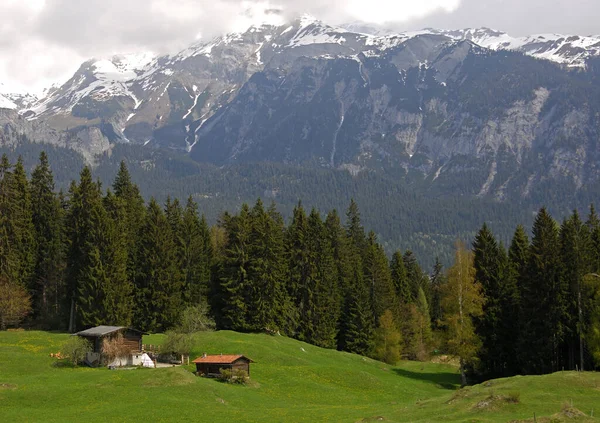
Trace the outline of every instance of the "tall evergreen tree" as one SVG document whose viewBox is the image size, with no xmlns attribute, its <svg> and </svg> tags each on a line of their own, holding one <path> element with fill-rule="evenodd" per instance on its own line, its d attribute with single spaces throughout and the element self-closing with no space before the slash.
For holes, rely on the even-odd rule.
<svg viewBox="0 0 600 423">
<path fill-rule="evenodd" d="M 592 271 L 591 261 L 592 245 L 589 229 L 581 220 L 578 213 L 574 211 L 573 215 L 563 223 L 560 232 L 561 278 L 563 287 L 568 287 L 568 292 L 565 299 L 566 314 L 564 324 L 566 328 L 568 363 L 568 368 L 574 369 L 577 361 L 579 363 L 578 367 L 583 370 L 585 366 L 584 361 L 584 339 L 586 330 L 584 322 L 585 306 L 583 277 Z"/>
<path fill-rule="evenodd" d="M 311 278 L 311 263 L 314 259 L 314 252 L 309 249 L 309 237 L 308 218 L 304 209 L 300 203 L 294 209 L 292 219 L 286 234 L 286 252 L 289 273 L 288 280 L 288 290 L 289 294 L 292 299 L 295 311 L 297 314 L 298 333 L 299 339 L 303 339 L 313 332 L 311 316 L 313 304 L 313 290 Z"/>
<path fill-rule="evenodd" d="M 400 251 L 396 251 L 393 255 L 390 263 L 392 280 L 394 285 L 397 297 L 401 303 L 406 304 L 410 303 L 412 301 L 412 297 L 406 269 L 404 263 L 403 257 Z"/>
<path fill-rule="evenodd" d="M 182 282 L 177 260 L 175 242 L 171 231 L 171 227 L 163 211 L 155 200 L 151 199 L 148 205 L 145 221 L 141 232 L 138 262 L 141 268 L 136 281 L 136 299 L 137 304 L 134 319 L 136 326 L 143 330 L 156 331 L 163 331 L 177 324 L 182 303 Z"/>
<path fill-rule="evenodd" d="M 31 292 L 35 291 L 32 277 L 35 265 L 36 252 L 35 237 L 35 232 L 32 217 L 32 202 L 30 186 L 23 164 L 22 158 L 20 155 L 14 168 L 13 177 L 14 190 L 13 207 L 14 213 L 10 218 L 12 222 L 15 247 L 17 251 L 18 269 L 18 283 L 22 286 L 27 288 Z"/>
<path fill-rule="evenodd" d="M 341 338 L 344 342 L 343 350 L 367 355 L 371 349 L 372 334 L 375 326 L 370 291 L 364 277 L 363 255 L 366 249 L 366 239 L 356 203 L 352 200 L 347 213 L 346 231 L 348 242 L 348 255 L 350 259 L 350 272 L 342 316 Z"/>
<path fill-rule="evenodd" d="M 410 303 L 416 302 L 420 287 L 424 292 L 428 301 L 430 301 L 430 288 L 427 275 L 422 270 L 413 252 L 408 249 L 403 256 L 403 260 L 406 271 L 407 279 L 410 292 Z"/>
<path fill-rule="evenodd" d="M 370 296 L 370 300 L 372 307 L 374 322 L 378 322 L 380 317 L 388 310 L 394 312 L 398 309 L 399 305 L 392 279 L 389 262 L 381 245 L 377 243 L 376 235 L 370 231 L 367 241 L 367 246 L 365 254 L 364 273 L 365 282 L 369 285 Z"/>
<path fill-rule="evenodd" d="M 26 288 L 20 284 L 21 279 L 19 273 L 20 266 L 18 249 L 16 245 L 17 236 L 15 226 L 14 217 L 17 212 L 14 201 L 16 195 L 16 191 L 12 169 L 11 165 L 6 154 L 3 154 L 0 163 L 0 276 L 6 279 L 9 284 L 21 285 L 21 288 Z"/>
<path fill-rule="evenodd" d="M 106 312 L 103 322 L 115 325 L 128 326 L 132 324 L 134 304 L 134 288 L 133 281 L 129 278 L 128 267 L 128 253 L 127 249 L 128 243 L 126 236 L 127 232 L 126 225 L 127 221 L 126 206 L 124 202 L 109 191 L 104 200 L 105 208 L 109 217 L 101 234 L 103 243 L 101 252 L 106 269 L 106 281 L 103 286 L 104 296 L 104 308 Z"/>
<path fill-rule="evenodd" d="M 332 348 L 336 347 L 337 326 L 340 313 L 340 296 L 338 288 L 338 268 L 335 263 L 334 250 L 325 225 L 322 221 L 319 213 L 314 208 L 308 219 L 308 230 L 310 255 L 315 258 L 310 270 L 313 281 L 313 297 L 311 325 L 312 330 L 310 342 L 323 347 Z"/>
<path fill-rule="evenodd" d="M 220 320 L 216 322 L 219 328 L 243 331 L 248 329 L 246 318 L 247 314 L 248 294 L 251 289 L 249 278 L 250 265 L 251 233 L 252 229 L 251 224 L 250 210 L 247 204 L 243 204 L 238 216 L 223 215 L 222 223 L 227 235 L 227 242 L 220 271 L 220 285 L 219 298 L 222 306 Z"/>
<path fill-rule="evenodd" d="M 337 321 L 337 336 L 336 345 L 339 350 L 344 350 L 346 341 L 345 338 L 345 325 L 344 318 L 347 314 L 347 307 L 351 293 L 351 257 L 349 251 L 349 242 L 346 236 L 346 232 L 342 225 L 338 214 L 336 210 L 332 210 L 328 214 L 325 221 L 325 232 L 331 246 L 335 267 L 337 279 L 337 290 L 339 294 L 337 310 L 338 314 Z"/>
<path fill-rule="evenodd" d="M 480 362 L 479 371 L 487 377 L 498 377 L 512 375 L 515 370 L 514 357 L 516 352 L 514 346 L 514 337 L 517 333 L 516 322 L 513 317 L 517 310 L 515 302 L 519 296 L 510 269 L 507 254 L 503 247 L 499 244 L 485 223 L 478 233 L 473 244 L 475 275 L 476 280 L 482 287 L 482 291 L 486 299 L 483 309 L 483 315 L 475 320 L 477 333 L 482 342 L 482 347 L 479 353 Z"/>
<path fill-rule="evenodd" d="M 87 327 L 103 323 L 105 313 L 102 307 L 104 301 L 102 284 L 106 281 L 106 276 L 102 261 L 100 240 L 106 227 L 107 217 L 102 201 L 99 184 L 93 183 L 91 171 L 85 166 L 80 175 L 80 184 L 72 184 L 70 189 L 69 210 L 67 221 L 69 248 L 67 258 L 67 294 L 70 301 L 69 330 L 73 331 L 77 328 Z"/>
<path fill-rule="evenodd" d="M 181 269 L 183 280 L 183 297 L 186 303 L 197 305 L 202 301 L 207 299 L 209 289 L 210 275 L 210 269 L 212 258 L 212 249 L 210 245 L 210 237 L 208 228 L 205 220 L 201 220 L 198 215 L 197 206 L 190 195 L 188 199 L 179 227 L 178 239 L 181 247 Z"/>
<path fill-rule="evenodd" d="M 66 295 L 64 283 L 65 260 L 64 235 L 64 213 L 59 199 L 54 190 L 54 181 L 46 153 L 42 152 L 40 156 L 40 162 L 33 172 L 31 181 L 32 201 L 32 218 L 35 231 L 35 243 L 37 247 L 36 258 L 33 276 L 33 294 L 34 310 L 39 321 L 51 325 L 47 328 L 61 328 L 61 319 L 66 322 L 66 313 L 64 299 Z"/>
<path fill-rule="evenodd" d="M 559 368 L 560 356 L 560 347 L 564 338 L 565 291 L 562 286 L 560 275 L 559 237 L 557 224 L 548 213 L 544 207 L 539 212 L 534 222 L 532 243 L 530 248 L 527 275 L 521 287 L 521 308 L 522 312 L 519 351 L 521 356 L 522 370 L 529 374 L 541 374 L 550 372 Z"/>
<path fill-rule="evenodd" d="M 289 329 L 288 324 L 291 304 L 288 298 L 285 283 L 286 269 L 283 222 L 274 209 L 265 210 L 261 200 L 257 201 L 250 213 L 251 223 L 251 232 L 249 250 L 249 263 L 248 275 L 249 287 L 247 309 L 248 314 L 247 321 L 249 330 L 268 330 L 272 331 Z"/>
<path fill-rule="evenodd" d="M 145 221 L 145 214 L 146 210 L 143 199 L 140 193 L 138 186 L 133 183 L 127 167 L 123 160 L 112 186 L 115 196 L 123 203 L 125 212 L 123 229 L 125 233 L 125 238 L 127 243 L 126 247 L 128 256 L 127 265 L 128 280 L 135 281 L 138 275 L 137 273 L 140 268 L 139 264 L 137 260 L 141 255 L 138 250 L 141 245 L 139 240 L 141 235 L 141 228 Z"/>
</svg>

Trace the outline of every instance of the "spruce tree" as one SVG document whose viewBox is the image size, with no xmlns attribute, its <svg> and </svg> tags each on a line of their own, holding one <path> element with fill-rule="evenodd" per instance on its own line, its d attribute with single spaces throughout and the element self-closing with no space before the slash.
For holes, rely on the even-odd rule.
<svg viewBox="0 0 600 423">
<path fill-rule="evenodd" d="M 123 203 L 125 212 L 123 229 L 125 233 L 127 256 L 128 254 L 127 266 L 128 280 L 135 281 L 137 277 L 137 273 L 140 268 L 137 260 L 140 256 L 138 249 L 142 245 L 139 241 L 141 229 L 145 221 L 145 214 L 146 210 L 143 199 L 140 193 L 138 186 L 133 183 L 127 167 L 123 160 L 112 186 L 115 196 Z"/>
<path fill-rule="evenodd" d="M 103 305 L 103 285 L 107 277 L 101 255 L 101 239 L 106 228 L 108 218 L 102 202 L 99 184 L 93 183 L 91 171 L 85 166 L 80 175 L 80 184 L 72 184 L 70 189 L 69 210 L 67 218 L 67 224 L 69 248 L 67 258 L 67 297 L 70 301 L 69 330 L 73 332 L 77 328 L 82 328 L 102 324 L 105 316 Z"/>
<path fill-rule="evenodd" d="M 413 252 L 408 249 L 403 256 L 403 260 L 410 292 L 410 303 L 416 302 L 420 287 L 424 292 L 428 301 L 430 301 L 430 288 L 427 275 L 423 272 Z"/>
<path fill-rule="evenodd" d="M 332 210 L 328 214 L 325 221 L 325 232 L 331 246 L 337 279 L 336 288 L 339 294 L 338 303 L 336 309 L 338 314 L 337 319 L 337 334 L 336 345 L 339 350 L 343 350 L 345 345 L 345 331 L 344 316 L 346 316 L 348 302 L 351 295 L 350 289 L 351 275 L 351 257 L 349 251 L 349 243 L 346 234 L 336 210 Z"/>
<path fill-rule="evenodd" d="M 207 299 L 210 279 L 210 269 L 212 257 L 208 229 L 206 221 L 199 218 L 197 209 L 197 205 L 190 196 L 185 207 L 179 228 L 179 232 L 178 237 L 181 249 L 181 269 L 183 280 L 183 297 L 186 303 L 196 305 Z"/>
<path fill-rule="evenodd" d="M 242 331 L 248 330 L 248 326 L 246 320 L 249 295 L 251 288 L 249 277 L 250 265 L 251 233 L 252 229 L 249 205 L 243 204 L 238 216 L 222 215 L 222 225 L 227 235 L 227 243 L 225 249 L 220 271 L 220 277 L 219 300 L 221 304 L 220 318 L 217 322 L 218 328 Z"/>
<path fill-rule="evenodd" d="M 143 330 L 154 331 L 163 331 L 177 324 L 182 304 L 182 283 L 174 238 L 171 232 L 171 227 L 163 211 L 155 200 L 151 199 L 147 208 L 145 221 L 142 227 L 138 261 L 140 269 L 135 285 L 136 293 L 136 307 L 134 319 L 136 326 Z"/>
<path fill-rule="evenodd" d="M 313 332 L 311 316 L 313 304 L 313 289 L 311 277 L 311 263 L 314 259 L 314 251 L 309 250 L 309 239 L 308 218 L 301 204 L 298 204 L 294 209 L 292 219 L 286 233 L 286 252 L 289 273 L 288 280 L 288 291 L 293 302 L 298 329 L 298 337 L 302 340 L 306 337 L 310 337 Z"/>
<path fill-rule="evenodd" d="M 373 315 L 373 319 L 376 323 L 386 310 L 394 312 L 398 309 L 399 305 L 393 283 L 388 260 L 382 247 L 377 241 L 375 234 L 371 231 L 368 236 L 364 267 L 365 271 L 364 277 L 369 286 Z"/>
<path fill-rule="evenodd" d="M 275 209 L 265 210 L 261 200 L 257 201 L 250 213 L 251 223 L 251 230 L 249 250 L 249 267 L 248 271 L 249 297 L 247 307 L 247 321 L 248 329 L 259 331 L 267 330 L 273 332 L 280 330 L 289 330 L 287 317 L 290 311 L 290 304 L 284 282 L 286 274 L 286 269 L 283 222 Z"/>
<path fill-rule="evenodd" d="M 412 297 L 407 274 L 402 254 L 399 250 L 393 254 L 390 266 L 392 279 L 396 292 L 397 297 L 402 304 L 407 304 L 412 301 Z"/>
<path fill-rule="evenodd" d="M 101 251 L 106 268 L 107 280 L 103 287 L 104 293 L 104 304 L 105 314 L 104 321 L 109 324 L 127 326 L 132 324 L 134 304 L 134 288 L 133 281 L 129 278 L 128 267 L 128 241 L 126 237 L 127 231 L 127 209 L 124 201 L 114 195 L 109 191 L 104 200 L 105 207 L 108 217 L 102 235 L 103 246 Z"/>
<path fill-rule="evenodd" d="M 3 154 L 0 163 L 0 276 L 6 279 L 7 283 L 18 285 L 25 289 L 20 283 L 21 279 L 19 271 L 21 265 L 19 259 L 19 252 L 16 244 L 17 234 L 15 227 L 15 216 L 17 213 L 14 200 L 16 196 L 16 192 L 12 167 L 5 153 Z"/>
<path fill-rule="evenodd" d="M 583 277 L 592 271 L 591 261 L 592 244 L 589 229 L 581 220 L 578 213 L 574 211 L 573 215 L 563 223 L 560 232 L 561 276 L 562 286 L 569 288 L 565 300 L 566 313 L 564 324 L 566 328 L 565 335 L 567 339 L 568 357 L 568 368 L 574 369 L 577 362 L 579 367 L 582 371 L 585 367 L 584 358 L 584 339 L 586 330 L 583 316 L 588 313 L 585 309 L 585 299 Z"/>
<path fill-rule="evenodd" d="M 350 260 L 350 271 L 342 317 L 343 324 L 341 327 L 343 343 L 343 349 L 347 351 L 365 355 L 371 351 L 371 344 L 375 323 L 373 316 L 373 310 L 368 282 L 365 281 L 363 259 L 366 248 L 366 238 L 356 203 L 352 200 L 347 213 L 346 229 L 348 244 L 348 256 Z"/>
<path fill-rule="evenodd" d="M 494 236 L 485 223 L 478 233 L 473 244 L 475 275 L 476 281 L 481 285 L 486 301 L 483 307 L 483 315 L 475 320 L 477 333 L 483 343 L 479 354 L 480 362 L 478 371 L 486 377 L 497 377 L 513 375 L 516 370 L 514 338 L 518 332 L 517 321 L 514 317 L 518 310 L 518 290 L 512 273 L 510 269 L 508 257 L 503 246 L 498 244 Z"/>
<path fill-rule="evenodd" d="M 33 296 L 34 308 L 37 319 L 49 329 L 62 329 L 67 319 L 64 300 L 66 295 L 64 283 L 65 262 L 64 233 L 64 213 L 59 199 L 54 190 L 54 181 L 46 153 L 42 152 L 40 156 L 40 164 L 33 170 L 31 183 L 32 199 L 32 219 L 35 231 L 35 244 L 37 248 L 33 277 Z"/>
<path fill-rule="evenodd" d="M 561 279 L 559 240 L 558 228 L 556 223 L 543 207 L 535 219 L 526 277 L 521 288 L 521 308 L 522 312 L 519 350 L 524 373 L 532 374 L 544 374 L 558 369 L 561 360 L 560 349 L 565 333 L 564 323 L 565 307 L 565 293 L 562 286 Z"/>
<path fill-rule="evenodd" d="M 338 288 L 338 282 L 337 267 L 335 261 L 334 250 L 325 225 L 322 221 L 319 213 L 314 208 L 308 219 L 309 248 L 314 261 L 310 271 L 313 281 L 313 298 L 311 324 L 312 332 L 310 341 L 316 345 L 333 349 L 336 345 L 337 327 L 340 311 L 340 296 Z"/>
<path fill-rule="evenodd" d="M 12 181 L 14 188 L 13 209 L 14 213 L 11 217 L 15 247 L 17 251 L 18 269 L 18 283 L 33 293 L 35 289 L 32 277 L 35 265 L 36 256 L 35 233 L 32 217 L 32 202 L 30 186 L 23 164 L 22 157 L 19 156 L 12 177 Z"/>
</svg>

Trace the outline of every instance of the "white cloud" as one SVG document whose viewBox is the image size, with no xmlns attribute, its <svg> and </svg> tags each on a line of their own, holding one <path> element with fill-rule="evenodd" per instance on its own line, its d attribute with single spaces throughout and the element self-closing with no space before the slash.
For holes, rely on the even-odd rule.
<svg viewBox="0 0 600 423">
<path fill-rule="evenodd" d="M 490 26 L 518 35 L 543 32 L 586 33 L 598 32 L 596 19 L 600 14 L 600 0 L 590 0 L 302 0 L 150 0 L 0 0 L 0 81 L 10 86 L 36 91 L 54 81 L 67 78 L 86 58 L 141 51 L 170 52 L 186 46 L 200 35 L 206 39 L 225 32 L 241 30 L 256 21 L 268 21 L 274 24 L 306 12 L 334 24 L 358 20 L 375 23 L 382 23 L 400 30 L 423 28 L 427 26 L 447 28 Z"/>
<path fill-rule="evenodd" d="M 408 1 L 370 0 L 371 1 L 359 0 L 351 0 L 347 3 L 346 12 L 356 19 L 368 22 L 382 24 L 390 22 L 406 22 L 418 18 L 422 18 L 434 12 L 440 11 L 451 12 L 455 10 L 459 7 L 461 0 L 430 0 Z"/>
</svg>

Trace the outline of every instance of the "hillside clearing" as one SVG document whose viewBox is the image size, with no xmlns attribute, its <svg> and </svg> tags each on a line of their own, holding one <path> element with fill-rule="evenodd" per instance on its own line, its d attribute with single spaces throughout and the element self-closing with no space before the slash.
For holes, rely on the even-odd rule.
<svg viewBox="0 0 600 423">
<path fill-rule="evenodd" d="M 0 332 L 0 420 L 13 422 L 32 421 L 60 422 L 80 421 L 84 415 L 86 421 L 139 421 L 284 422 L 332 422 L 383 421 L 390 422 L 463 421 L 486 422 L 533 421 L 534 411 L 539 421 L 598 421 L 589 415 L 600 413 L 600 374 L 565 372 L 545 376 L 519 377 L 497 380 L 458 390 L 459 376 L 455 368 L 444 364 L 404 362 L 395 367 L 356 355 L 323 349 L 284 337 L 223 331 L 196 334 L 194 355 L 209 353 L 241 353 L 257 361 L 252 366 L 252 382 L 250 386 L 235 386 L 193 376 L 194 366 L 127 371 L 81 368 L 56 368 L 49 354 L 58 351 L 69 335 L 43 332 Z M 161 344 L 163 335 L 152 335 L 145 338 L 144 343 Z"/>
</svg>

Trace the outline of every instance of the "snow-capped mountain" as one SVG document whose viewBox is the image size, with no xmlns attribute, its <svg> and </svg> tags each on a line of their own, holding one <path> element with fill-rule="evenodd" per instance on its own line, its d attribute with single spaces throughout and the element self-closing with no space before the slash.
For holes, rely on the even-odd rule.
<svg viewBox="0 0 600 423">
<path fill-rule="evenodd" d="M 463 174 L 473 168 L 457 159 L 464 156 L 479 162 L 476 176 L 487 175 L 476 194 L 504 196 L 514 182 L 524 194 L 550 177 L 546 174 L 511 176 L 532 157 L 555 178 L 568 173 L 579 187 L 596 178 L 597 138 L 599 67 L 593 59 L 600 56 L 600 37 L 545 35 L 517 38 L 487 28 L 450 31 L 429 29 L 398 34 L 354 24 L 341 27 L 328 25 L 306 15 L 284 25 L 258 25 L 243 31 L 195 43 L 174 54 L 158 56 L 148 52 L 86 61 L 71 79 L 31 106 L 14 96 L 0 95 L 0 108 L 12 109 L 3 114 L 5 139 L 15 142 L 21 132 L 35 141 L 55 140 L 83 152 L 90 161 L 115 143 L 129 143 L 170 148 L 189 153 L 193 159 L 221 164 L 260 160 L 347 169 L 353 172 L 377 169 L 389 172 L 415 172 L 439 184 L 446 175 Z M 49 128 L 57 132 L 50 138 Z"/>
</svg>

